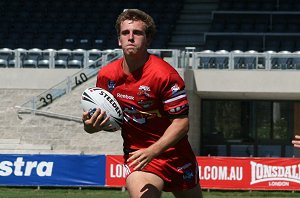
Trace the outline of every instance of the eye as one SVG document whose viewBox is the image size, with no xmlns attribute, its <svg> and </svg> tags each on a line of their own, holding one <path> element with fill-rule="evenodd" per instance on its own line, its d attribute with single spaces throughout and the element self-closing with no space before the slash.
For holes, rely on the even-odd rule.
<svg viewBox="0 0 300 198">
<path fill-rule="evenodd" d="M 121 35 L 128 35 L 129 34 L 129 30 L 125 30 L 121 32 Z"/>
<path fill-rule="evenodd" d="M 139 30 L 135 30 L 134 29 L 133 34 L 138 35 L 144 35 L 144 32 Z"/>
</svg>

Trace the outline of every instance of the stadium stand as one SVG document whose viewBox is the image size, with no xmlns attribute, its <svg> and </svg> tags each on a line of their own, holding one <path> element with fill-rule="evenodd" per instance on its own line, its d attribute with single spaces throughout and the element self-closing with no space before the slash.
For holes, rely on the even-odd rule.
<svg viewBox="0 0 300 198">
<path fill-rule="evenodd" d="M 226 50 L 255 50 L 261 52 L 269 50 L 280 51 L 288 50 L 293 52 L 299 50 L 299 46 L 295 46 L 293 41 L 298 40 L 300 36 L 299 31 L 299 14 L 300 16 L 299 2 L 290 0 L 286 1 L 270 0 L 263 1 L 257 0 L 238 1 L 234 0 L 220 0 L 218 10 L 212 12 L 212 21 L 210 30 L 205 35 L 206 45 L 203 46 L 209 48 L 210 40 L 218 40 L 222 43 L 226 41 Z M 251 44 L 254 37 L 257 40 L 261 40 L 260 45 L 252 46 Z M 244 42 L 240 42 L 233 45 L 236 36 L 243 38 Z M 221 45 L 217 49 L 220 50 L 225 47 Z M 231 38 L 232 42 L 231 43 L 229 38 Z"/>
<path fill-rule="evenodd" d="M 55 1 L 47 0 L 40 2 L 33 0 L 12 2 L 8 0 L 3 0 L 0 5 L 1 13 L 0 22 L 2 26 L 0 47 L 13 49 L 22 48 L 26 49 L 39 48 L 43 50 L 50 48 L 58 50 L 65 48 L 70 50 L 79 49 L 89 50 L 95 48 L 100 50 L 117 48 L 116 35 L 114 28 L 115 19 L 124 8 L 140 8 L 148 12 L 155 17 L 158 29 L 157 39 L 153 44 L 152 48 L 166 48 L 169 39 L 177 19 L 179 11 L 183 4 L 183 0 L 175 1 L 168 0 L 160 1 L 147 0 L 143 1 L 132 0 L 128 1 L 117 0 L 112 2 L 107 0 L 99 1 L 91 0 L 83 1 L 79 0 Z"/>
<path fill-rule="evenodd" d="M 64 68 L 80 70 L 91 64 L 88 70 L 98 69 L 105 62 L 104 49 L 113 49 L 117 47 L 115 31 L 113 26 L 115 18 L 125 8 L 140 8 L 150 13 L 157 20 L 158 34 L 151 48 L 183 49 L 188 46 L 196 46 L 196 51 L 191 55 L 193 62 L 188 66 L 194 69 L 251 70 L 257 69 L 268 70 L 293 70 L 300 69 L 299 46 L 299 23 L 297 19 L 299 15 L 299 3 L 295 1 L 268 0 L 264 1 L 255 0 L 251 1 L 223 0 L 185 0 L 173 1 L 169 0 L 159 1 L 150 0 L 140 1 L 124 1 L 118 0 L 111 2 L 107 0 L 101 1 L 93 0 L 53 1 L 49 0 L 41 1 L 32 0 L 26 1 L 16 1 L 2 0 L 0 4 L 1 14 L 0 21 L 3 28 L 0 33 L 0 65 L 1 69 L 12 67 L 20 69 L 27 67 L 26 71 L 35 68 L 54 68 L 59 72 L 68 70 Z M 80 122 L 66 122 L 67 118 L 52 120 L 53 115 L 49 114 L 48 117 L 21 116 L 22 120 L 10 115 L 11 107 L 40 94 L 43 90 L 39 90 L 35 88 L 15 91 L 6 88 L 1 90 L 1 97 L 4 102 L 0 109 L 0 117 L 5 125 L 1 126 L 1 133 L 3 139 L 22 149 L 13 151 L 19 154 L 24 148 L 24 153 L 66 153 L 70 152 L 77 153 L 84 151 L 88 153 L 111 153 L 115 154 L 121 150 L 121 142 L 118 138 L 119 134 L 100 135 L 96 138 L 87 134 L 82 135 L 82 127 Z M 43 108 L 45 110 L 64 115 L 72 108 L 72 116 L 80 117 L 82 111 L 77 104 L 80 93 L 88 86 L 93 86 L 95 79 L 88 81 L 81 72 L 76 79 L 79 86 L 66 95 L 62 94 L 70 90 L 59 87 L 53 91 L 61 98 Z M 179 54 L 168 56 L 171 51 L 161 52 L 153 52 L 168 61 Z M 38 102 L 47 102 L 53 99 L 47 94 L 42 96 Z M 171 64 L 175 67 L 180 68 L 180 61 L 176 60 Z M 36 145 L 34 152 L 31 145 Z M 98 145 L 104 141 L 108 144 Z M 22 137 L 21 141 L 14 136 Z M 19 126 L 11 126 L 18 122 Z M 40 71 L 35 71 L 38 77 Z M 28 144 L 23 147 L 19 144 Z M 13 136 L 11 132 L 17 132 Z"/>
</svg>

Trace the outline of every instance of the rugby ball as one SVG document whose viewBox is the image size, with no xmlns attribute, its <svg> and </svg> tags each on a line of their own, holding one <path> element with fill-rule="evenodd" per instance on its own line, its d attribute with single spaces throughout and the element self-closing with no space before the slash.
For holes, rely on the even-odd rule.
<svg viewBox="0 0 300 198">
<path fill-rule="evenodd" d="M 87 111 L 92 115 L 96 109 L 96 108 L 100 108 L 102 110 L 106 111 L 106 114 L 110 117 L 108 126 L 103 130 L 108 131 L 116 131 L 120 129 L 123 121 L 123 112 L 119 104 L 113 95 L 109 92 L 104 89 L 96 87 L 90 87 L 85 90 L 82 94 L 81 99 L 81 106 L 85 112 Z"/>
</svg>

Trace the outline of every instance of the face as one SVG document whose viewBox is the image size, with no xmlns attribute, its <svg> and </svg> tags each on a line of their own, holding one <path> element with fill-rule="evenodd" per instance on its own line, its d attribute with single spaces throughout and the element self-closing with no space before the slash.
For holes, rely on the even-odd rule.
<svg viewBox="0 0 300 198">
<path fill-rule="evenodd" d="M 145 30 L 145 26 L 144 22 L 140 21 L 126 20 L 120 24 L 120 33 L 118 41 L 124 52 L 124 54 L 130 55 L 137 54 L 140 52 L 144 52 L 147 48 L 149 42 L 146 36 Z"/>
</svg>

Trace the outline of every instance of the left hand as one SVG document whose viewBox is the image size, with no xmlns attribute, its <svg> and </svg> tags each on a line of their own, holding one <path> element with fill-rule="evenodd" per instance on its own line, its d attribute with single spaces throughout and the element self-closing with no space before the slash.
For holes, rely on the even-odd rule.
<svg viewBox="0 0 300 198">
<path fill-rule="evenodd" d="M 131 153 L 130 152 L 130 156 L 127 161 L 128 162 L 133 161 L 129 164 L 129 168 L 130 167 L 136 166 L 134 168 L 134 170 L 142 170 L 148 163 L 152 161 L 152 160 L 155 156 L 153 152 L 148 148 L 144 149 L 142 149 L 135 151 Z"/>
</svg>

